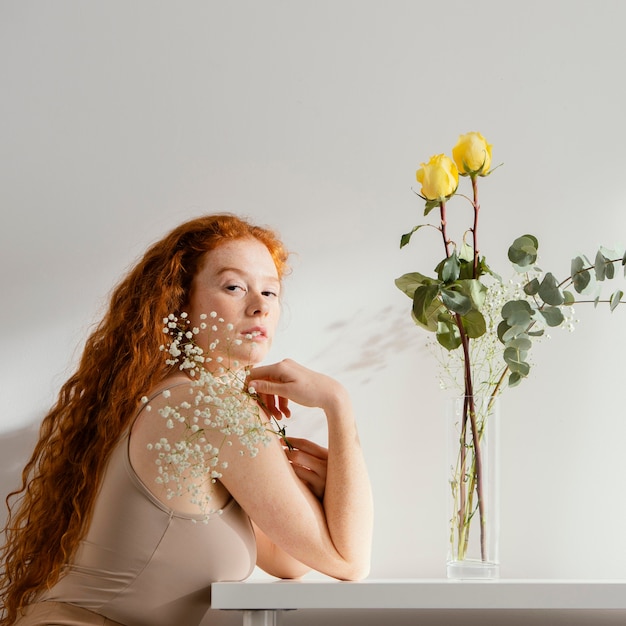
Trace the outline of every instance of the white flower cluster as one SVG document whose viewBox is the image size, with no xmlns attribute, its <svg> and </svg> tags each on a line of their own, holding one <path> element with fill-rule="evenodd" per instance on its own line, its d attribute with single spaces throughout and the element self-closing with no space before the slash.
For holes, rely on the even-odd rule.
<svg viewBox="0 0 626 626">
<path fill-rule="evenodd" d="M 497 335 L 497 326 L 500 321 L 500 311 L 507 300 L 525 297 L 520 286 L 511 282 L 506 284 L 498 280 L 487 277 L 482 281 L 487 287 L 485 298 L 481 311 L 485 320 L 487 331 L 481 336 L 472 340 L 470 344 L 470 349 L 475 395 L 489 395 L 497 383 L 498 378 L 504 365 L 502 355 L 504 348 Z M 463 354 L 460 349 L 451 351 L 445 350 L 433 339 L 428 343 L 439 363 L 439 387 L 444 390 L 451 389 L 460 394 L 464 393 L 464 365 Z"/>
<path fill-rule="evenodd" d="M 222 445 L 232 445 L 235 439 L 242 445 L 241 455 L 246 449 L 252 457 L 258 453 L 259 446 L 268 444 L 274 431 L 262 418 L 254 389 L 245 389 L 245 381 L 248 371 L 235 369 L 239 365 L 234 362 L 228 370 L 223 366 L 221 357 L 208 357 L 194 339 L 202 331 L 209 330 L 207 321 L 210 317 L 215 322 L 209 329 L 217 332 L 218 325 L 226 322 L 215 314 L 202 315 L 200 328 L 189 328 L 190 323 L 186 313 L 181 313 L 179 318 L 171 313 L 165 320 L 163 332 L 171 337 L 169 343 L 162 345 L 161 350 L 167 355 L 166 364 L 176 366 L 190 376 L 189 399 L 175 406 L 167 405 L 158 411 L 170 429 L 182 430 L 183 435 L 172 441 L 165 437 L 147 447 L 157 452 L 158 483 L 166 486 L 168 498 L 189 494 L 192 503 L 197 504 L 207 520 L 211 513 L 222 512 L 211 507 L 211 489 L 206 487 L 208 481 L 215 483 L 222 475 L 221 471 L 228 465 L 220 461 L 219 456 Z M 210 343 L 210 350 L 216 350 L 219 338 Z M 167 390 L 162 393 L 165 398 L 171 396 Z M 141 400 L 146 405 L 149 399 L 145 396 Z M 232 325 L 226 324 L 226 330 L 232 330 Z M 241 345 L 241 339 L 232 341 Z M 212 362 L 211 371 L 206 366 Z"/>
</svg>

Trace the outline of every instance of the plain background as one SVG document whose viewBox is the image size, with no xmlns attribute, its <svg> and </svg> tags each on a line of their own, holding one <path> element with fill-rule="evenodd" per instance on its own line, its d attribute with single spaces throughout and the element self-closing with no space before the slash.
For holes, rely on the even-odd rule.
<svg viewBox="0 0 626 626">
<path fill-rule="evenodd" d="M 394 278 L 407 271 L 430 272 L 442 255 L 436 231 L 420 230 L 410 247 L 399 250 L 399 236 L 422 221 L 423 204 L 416 196 L 415 170 L 434 153 L 450 152 L 459 134 L 477 129 L 493 144 L 494 164 L 505 164 L 481 184 L 481 249 L 494 269 L 507 275 L 506 249 L 514 238 L 529 231 L 539 238 L 542 267 L 564 277 L 572 255 L 626 244 L 624 35 L 626 3 L 617 0 L 487 1 L 349 0 L 181 1 L 0 1 L 0 306 L 1 488 L 6 494 L 16 483 L 41 417 L 70 372 L 91 325 L 100 318 L 109 291 L 145 248 L 179 222 L 206 212 L 231 211 L 277 228 L 294 254 L 285 292 L 285 311 L 271 359 L 289 356 L 339 378 L 353 393 L 374 490 L 376 517 L 372 578 L 445 576 L 446 534 L 443 398 L 427 336 L 409 321 L 410 301 L 393 286 Z M 559 329 L 534 349 L 532 377 L 502 398 L 502 576 L 512 578 L 625 578 L 626 526 L 623 456 L 626 426 L 623 395 L 626 311 L 580 305 L 574 334 Z M 301 412 L 287 431 L 323 440 L 323 420 L 315 413 Z"/>
</svg>

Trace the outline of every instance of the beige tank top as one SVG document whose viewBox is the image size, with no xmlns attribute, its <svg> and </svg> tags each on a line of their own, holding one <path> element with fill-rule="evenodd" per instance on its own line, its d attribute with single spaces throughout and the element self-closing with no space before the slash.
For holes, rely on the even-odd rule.
<svg viewBox="0 0 626 626">
<path fill-rule="evenodd" d="M 66 573 L 55 586 L 38 599 L 69 603 L 89 610 L 127 626 L 192 626 L 200 623 L 210 606 L 211 597 L 210 582 L 243 580 L 251 574 L 256 562 L 256 544 L 251 522 L 235 500 L 231 499 L 224 507 L 221 514 L 214 513 L 205 524 L 203 515 L 181 515 L 169 509 L 157 499 L 141 481 L 130 464 L 127 435 L 119 442 L 112 455 L 97 498 L 90 527 Z"/>
</svg>

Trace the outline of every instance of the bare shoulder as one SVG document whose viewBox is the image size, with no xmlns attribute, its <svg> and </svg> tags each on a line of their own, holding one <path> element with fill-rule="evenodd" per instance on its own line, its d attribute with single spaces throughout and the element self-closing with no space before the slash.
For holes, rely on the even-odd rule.
<svg viewBox="0 0 626 626">
<path fill-rule="evenodd" d="M 230 497 L 227 491 L 216 481 L 203 481 L 202 488 L 194 475 L 198 467 L 206 465 L 202 454 L 193 463 L 189 456 L 181 466 L 174 464 L 168 450 L 185 449 L 188 454 L 191 448 L 190 443 L 195 437 L 194 429 L 195 397 L 197 393 L 197 385 L 185 375 L 174 375 L 163 381 L 142 398 L 142 406 L 132 428 L 129 444 L 129 456 L 132 467 L 141 480 L 158 499 L 169 507 L 179 512 L 196 514 L 204 512 L 198 500 L 212 501 L 211 508 L 220 508 Z"/>
</svg>

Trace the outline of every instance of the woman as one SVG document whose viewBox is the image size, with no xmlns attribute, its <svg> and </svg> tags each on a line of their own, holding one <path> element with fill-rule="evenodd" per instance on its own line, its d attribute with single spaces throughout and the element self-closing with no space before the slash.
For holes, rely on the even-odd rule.
<svg viewBox="0 0 626 626">
<path fill-rule="evenodd" d="M 348 395 L 340 383 L 289 360 L 255 368 L 268 352 L 280 314 L 280 289 L 288 255 L 274 233 L 230 215 L 213 215 L 186 222 L 150 248 L 113 293 L 107 314 L 88 340 L 76 373 L 63 385 L 57 402 L 43 422 L 39 441 L 24 471 L 22 488 L 8 497 L 20 496 L 7 521 L 2 586 L 4 613 L 0 626 L 122 624 L 126 626 L 199 624 L 210 607 L 210 582 L 245 579 L 256 564 L 272 575 L 284 578 L 300 577 L 311 568 L 340 579 L 360 579 L 368 573 L 372 520 L 371 493 Z M 232 395 L 244 398 L 242 424 L 256 412 L 265 425 L 289 414 L 289 402 L 322 408 L 328 422 L 328 450 L 301 439 L 291 441 L 291 450 L 277 436 L 256 444 L 235 431 L 204 425 L 205 449 L 219 459 L 211 481 L 193 474 L 193 467 L 164 466 L 161 442 L 189 439 L 191 421 L 201 411 L 190 406 L 190 394 L 208 394 L 197 374 L 211 380 L 227 371 L 235 381 L 246 375 L 243 389 L 233 387 Z M 181 334 L 202 350 L 192 368 L 182 367 L 175 341 L 165 359 L 163 323 L 173 319 L 170 329 L 184 320 L 194 332 Z"/>
</svg>

